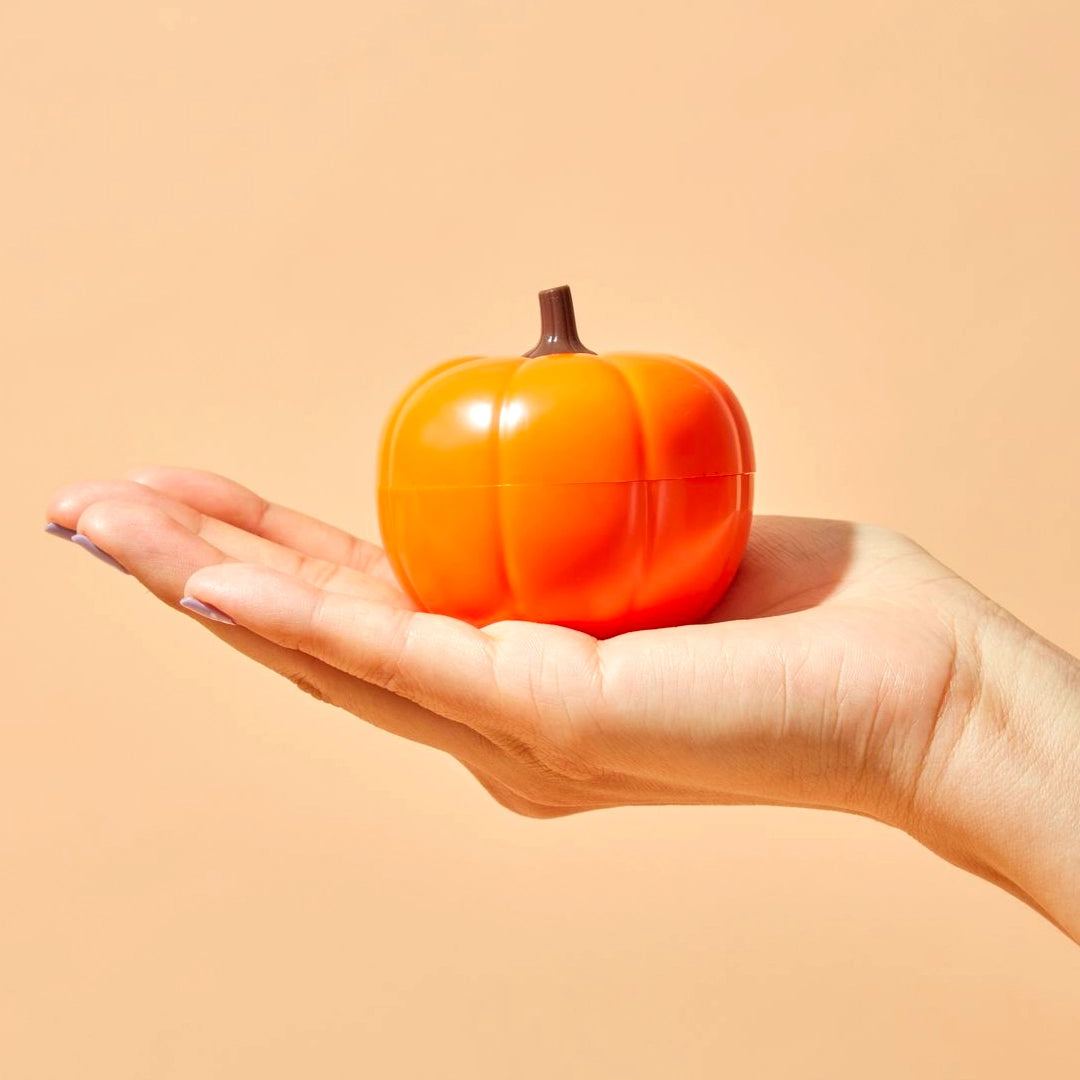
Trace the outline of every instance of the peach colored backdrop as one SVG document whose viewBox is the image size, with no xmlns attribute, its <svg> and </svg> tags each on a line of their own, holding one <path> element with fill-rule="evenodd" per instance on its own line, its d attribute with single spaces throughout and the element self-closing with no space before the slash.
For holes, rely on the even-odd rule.
<svg viewBox="0 0 1080 1080">
<path fill-rule="evenodd" d="M 740 394 L 757 438 L 760 510 L 875 520 L 905 530 L 1053 640 L 1080 653 L 1079 352 L 1080 8 L 1044 0 L 545 2 L 14 2 L 0 9 L 4 521 L 7 561 L 0 797 L 0 1074 L 17 1080 L 163 1078 L 861 1078 L 1074 1077 L 1080 1067 L 1080 950 L 1015 899 L 933 857 L 903 834 L 858 818 L 784 809 L 634 808 L 535 822 L 502 811 L 457 763 L 309 699 L 103 566 L 40 532 L 45 499 L 55 487 L 150 461 L 210 468 L 367 535 L 374 534 L 374 446 L 384 411 L 407 381 L 438 360 L 467 351 L 523 352 L 536 341 L 536 290 L 570 281 L 590 347 L 667 350 L 711 364 Z"/>
</svg>

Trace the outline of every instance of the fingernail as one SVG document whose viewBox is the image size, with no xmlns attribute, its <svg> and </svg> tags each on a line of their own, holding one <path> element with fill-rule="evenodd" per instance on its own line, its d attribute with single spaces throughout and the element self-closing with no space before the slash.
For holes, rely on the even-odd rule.
<svg viewBox="0 0 1080 1080">
<path fill-rule="evenodd" d="M 116 559 L 101 549 L 85 536 L 75 532 L 70 538 L 72 542 L 76 544 L 108 565 L 112 566 L 126 574 L 130 573 Z"/>
<path fill-rule="evenodd" d="M 44 528 L 46 532 L 52 535 L 69 540 L 75 535 L 75 531 L 67 528 L 55 522 L 49 521 Z"/>
<path fill-rule="evenodd" d="M 230 625 L 236 625 L 235 620 L 217 608 L 191 597 L 184 597 L 179 601 L 180 606 L 208 619 Z"/>
</svg>

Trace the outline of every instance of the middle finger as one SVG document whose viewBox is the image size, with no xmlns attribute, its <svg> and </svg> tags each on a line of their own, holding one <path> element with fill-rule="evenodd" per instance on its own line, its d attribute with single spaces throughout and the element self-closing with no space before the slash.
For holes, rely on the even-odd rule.
<svg viewBox="0 0 1080 1080">
<path fill-rule="evenodd" d="M 150 487 L 136 482 L 107 480 L 86 482 L 70 486 L 57 493 L 50 501 L 47 512 L 50 519 L 67 528 L 76 529 L 81 515 L 91 504 L 112 500 L 152 505 L 165 512 L 175 521 L 234 561 L 261 564 L 332 591 L 355 595 L 364 595 L 398 607 L 412 609 L 415 605 L 399 590 L 380 579 L 354 569 L 310 556 L 217 519 Z"/>
</svg>

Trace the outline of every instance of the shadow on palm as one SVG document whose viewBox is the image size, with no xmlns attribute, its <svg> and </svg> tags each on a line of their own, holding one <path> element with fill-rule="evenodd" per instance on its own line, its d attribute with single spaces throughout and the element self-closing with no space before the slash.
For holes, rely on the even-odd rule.
<svg viewBox="0 0 1080 1080">
<path fill-rule="evenodd" d="M 815 607 L 840 590 L 852 566 L 856 527 L 852 522 L 781 516 L 756 516 L 753 522 L 746 552 L 731 586 L 714 609 L 703 621 L 708 623 L 789 614 Z"/>
</svg>

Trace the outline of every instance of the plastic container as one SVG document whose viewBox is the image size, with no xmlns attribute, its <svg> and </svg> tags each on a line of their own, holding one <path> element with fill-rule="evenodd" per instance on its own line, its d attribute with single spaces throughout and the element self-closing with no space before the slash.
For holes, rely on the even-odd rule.
<svg viewBox="0 0 1080 1080">
<path fill-rule="evenodd" d="M 381 441 L 378 496 L 382 540 L 401 585 L 421 608 L 484 625 L 508 619 L 560 624 L 598 637 L 704 620 L 729 586 L 744 552 L 752 517 L 754 454 L 746 416 L 728 385 L 708 368 L 671 355 L 622 352 L 595 355 L 579 341 L 568 287 L 541 292 L 542 335 L 539 344 L 524 357 L 461 357 L 437 366 L 407 390 L 388 418 Z"/>
</svg>

